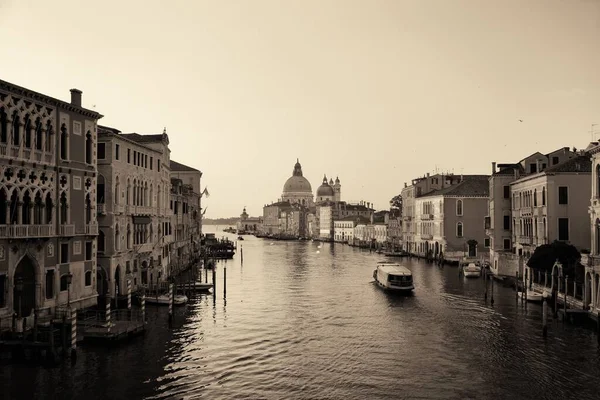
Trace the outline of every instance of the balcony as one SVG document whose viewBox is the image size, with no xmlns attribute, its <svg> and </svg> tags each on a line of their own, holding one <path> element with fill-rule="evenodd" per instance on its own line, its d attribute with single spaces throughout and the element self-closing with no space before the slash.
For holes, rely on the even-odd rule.
<svg viewBox="0 0 600 400">
<path fill-rule="evenodd" d="M 51 237 L 55 235 L 55 230 L 54 225 L 0 225 L 0 238 L 8 239 L 21 238 Z"/>
<path fill-rule="evenodd" d="M 533 238 L 528 236 L 519 236 L 518 239 L 518 243 L 524 245 L 531 245 L 533 242 Z"/>
<path fill-rule="evenodd" d="M 143 243 L 145 244 L 140 244 L 134 245 L 134 249 L 136 253 L 149 253 L 153 251 L 154 243 Z"/>
<path fill-rule="evenodd" d="M 85 234 L 88 235 L 98 235 L 98 224 L 96 223 L 91 223 L 86 225 L 85 226 Z"/>
<path fill-rule="evenodd" d="M 433 220 L 434 217 L 433 214 L 422 214 L 421 216 L 421 220 Z"/>
<path fill-rule="evenodd" d="M 74 236 L 75 234 L 75 225 L 60 225 L 59 228 L 59 235 L 62 236 Z"/>
<path fill-rule="evenodd" d="M 527 217 L 532 216 L 533 212 L 533 208 L 531 207 L 523 207 L 519 209 L 519 212 L 520 216 L 525 217 Z"/>
<path fill-rule="evenodd" d="M 431 240 L 433 239 L 433 235 L 431 234 L 421 234 L 420 236 L 422 240 Z"/>
</svg>

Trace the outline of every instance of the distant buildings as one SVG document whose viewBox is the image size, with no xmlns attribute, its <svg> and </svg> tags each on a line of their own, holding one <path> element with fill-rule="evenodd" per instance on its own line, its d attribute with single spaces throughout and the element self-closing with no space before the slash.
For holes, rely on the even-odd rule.
<svg viewBox="0 0 600 400">
<path fill-rule="evenodd" d="M 263 218 L 261 217 L 251 217 L 246 213 L 246 208 L 245 206 L 242 213 L 240 216 L 240 220 L 237 224 L 237 229 L 238 233 L 246 233 L 253 234 L 262 232 Z"/>
</svg>

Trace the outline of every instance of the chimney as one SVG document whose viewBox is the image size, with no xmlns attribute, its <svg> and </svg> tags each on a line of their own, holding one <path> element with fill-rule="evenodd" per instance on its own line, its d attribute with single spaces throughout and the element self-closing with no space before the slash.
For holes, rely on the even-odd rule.
<svg viewBox="0 0 600 400">
<path fill-rule="evenodd" d="M 71 97 L 71 104 L 78 107 L 81 107 L 82 101 L 82 91 L 77 89 L 70 89 Z"/>
<path fill-rule="evenodd" d="M 492 173 L 493 175 L 496 171 L 496 162 L 492 162 Z"/>
<path fill-rule="evenodd" d="M 430 173 L 428 173 L 427 172 L 426 177 L 430 177 Z"/>
<path fill-rule="evenodd" d="M 407 188 L 407 184 L 408 183 L 404 182 L 404 188 Z"/>
</svg>

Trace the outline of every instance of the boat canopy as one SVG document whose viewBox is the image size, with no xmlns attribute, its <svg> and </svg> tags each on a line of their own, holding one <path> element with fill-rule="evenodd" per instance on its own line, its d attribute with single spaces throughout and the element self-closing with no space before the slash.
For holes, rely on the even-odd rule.
<svg viewBox="0 0 600 400">
<path fill-rule="evenodd" d="M 412 272 L 406 267 L 400 264 L 392 263 L 378 263 L 378 270 L 389 275 L 402 276 L 412 276 Z"/>
</svg>

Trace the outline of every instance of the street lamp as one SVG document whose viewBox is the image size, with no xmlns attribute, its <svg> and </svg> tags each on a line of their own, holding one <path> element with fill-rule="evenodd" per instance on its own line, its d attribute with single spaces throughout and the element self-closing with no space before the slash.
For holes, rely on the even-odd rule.
<svg viewBox="0 0 600 400">
<path fill-rule="evenodd" d="M 73 277 L 72 273 L 69 272 L 65 277 L 66 277 L 67 287 L 67 294 L 68 296 L 67 307 L 70 307 L 70 286 L 72 282 L 72 277 Z"/>
<path fill-rule="evenodd" d="M 21 306 L 21 302 L 23 287 L 23 281 L 22 277 L 17 277 L 15 283 L 15 289 L 18 295 L 18 317 L 21 318 L 22 313 Z"/>
</svg>

